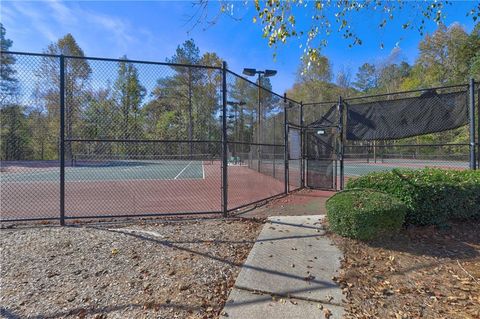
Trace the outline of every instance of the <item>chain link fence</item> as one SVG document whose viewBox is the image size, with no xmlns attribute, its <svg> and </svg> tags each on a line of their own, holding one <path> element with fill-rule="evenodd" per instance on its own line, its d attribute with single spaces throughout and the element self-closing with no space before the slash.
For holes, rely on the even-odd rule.
<svg viewBox="0 0 480 319">
<path fill-rule="evenodd" d="M 351 98 L 339 101 L 303 104 L 273 92 L 268 79 L 260 77 L 254 82 L 228 70 L 225 63 L 216 62 L 210 66 L 188 65 L 119 59 L 91 58 L 15 52 L 1 52 L 2 69 L 0 95 L 1 136 L 0 140 L 1 180 L 1 221 L 67 219 L 143 216 L 227 214 L 243 207 L 310 185 L 306 179 L 316 179 L 318 184 L 332 184 L 335 189 L 342 188 L 344 179 L 376 171 L 404 168 L 437 167 L 459 169 L 473 168 L 480 153 L 478 115 L 472 116 L 478 107 L 480 97 L 472 101 L 473 92 L 480 96 L 480 87 L 472 84 Z M 317 144 L 329 142 L 328 158 L 305 158 L 306 129 L 310 135 L 311 154 L 324 154 Z M 419 122 L 409 122 L 413 118 Z"/>
<path fill-rule="evenodd" d="M 98 218 L 192 214 L 223 214 L 287 192 L 286 148 L 284 98 L 264 86 L 269 82 L 254 83 L 228 70 L 219 61 L 210 66 L 188 65 L 119 59 L 94 58 L 13 52 L 2 52 L 1 105 L 1 221 L 61 219 Z"/>
<path fill-rule="evenodd" d="M 326 143 L 320 142 L 309 146 L 318 153 L 333 146 L 335 150 L 332 165 L 336 166 L 336 183 L 333 189 L 342 189 L 344 180 L 374 172 L 391 170 L 395 168 L 415 169 L 429 167 L 452 169 L 467 169 L 478 168 L 480 147 L 479 143 L 480 127 L 478 120 L 480 98 L 479 84 L 473 82 L 469 84 L 450 86 L 349 98 L 333 102 L 299 103 L 288 110 L 290 131 L 301 136 L 302 152 L 300 163 L 300 187 L 309 186 L 319 176 L 317 170 L 306 165 L 309 161 L 305 136 L 307 131 L 311 136 L 318 134 L 327 134 L 332 127 L 337 129 L 337 140 Z M 321 178 L 329 177 L 332 169 L 328 166 L 321 170 Z M 291 163 L 290 174 L 293 172 L 292 168 L 295 164 Z M 290 137 L 289 144 L 294 139 Z M 291 128 L 297 128 L 298 132 Z"/>
<path fill-rule="evenodd" d="M 227 77 L 227 96 L 228 174 L 227 178 L 228 184 L 228 209 L 233 210 L 282 194 L 286 194 L 285 179 L 285 126 L 284 103 L 283 97 L 228 70 Z"/>
</svg>

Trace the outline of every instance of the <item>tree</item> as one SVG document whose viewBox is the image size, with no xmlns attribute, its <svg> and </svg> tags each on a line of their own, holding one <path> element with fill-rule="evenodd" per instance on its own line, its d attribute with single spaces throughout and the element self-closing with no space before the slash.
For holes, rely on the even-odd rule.
<svg viewBox="0 0 480 319">
<path fill-rule="evenodd" d="M 344 96 L 348 96 L 348 93 L 351 87 L 351 73 L 350 69 L 348 69 L 342 68 L 337 74 L 336 78 L 336 82 L 337 86 L 341 89 L 341 95 Z"/>
<path fill-rule="evenodd" d="M 419 47 L 420 55 L 416 62 L 416 66 L 420 69 L 423 76 L 424 85 L 443 85 L 462 82 L 465 80 L 465 76 L 468 72 L 467 61 L 460 59 L 460 49 L 467 40 L 468 35 L 460 25 L 454 25 L 448 28 L 442 24 L 432 35 L 428 35 L 420 42 Z"/>
<path fill-rule="evenodd" d="M 322 55 L 318 57 L 317 63 L 311 63 L 307 55 L 304 55 L 301 60 L 300 64 L 297 71 L 297 82 L 301 83 L 304 82 L 309 82 L 320 81 L 327 82 L 331 81 L 332 77 L 332 67 L 330 62 L 327 57 Z"/>
<path fill-rule="evenodd" d="M 193 135 L 195 139 L 206 140 L 220 140 L 222 135 L 218 125 L 219 121 L 216 116 L 221 110 L 221 104 L 219 103 L 221 96 L 221 92 L 219 89 L 222 84 L 222 73 L 217 69 L 201 69 L 201 76 L 195 87 L 193 98 L 195 104 L 197 129 L 195 131 Z M 219 67 L 222 67 L 222 60 L 215 52 L 205 52 L 199 60 L 200 65 Z M 204 148 L 204 152 L 211 153 L 211 152 Z"/>
<path fill-rule="evenodd" d="M 1 160 L 25 160 L 29 159 L 31 154 L 30 149 L 30 135 L 28 130 L 27 119 L 22 106 L 11 104 L 0 109 L 0 121 L 2 124 L 0 133 L 1 147 Z"/>
<path fill-rule="evenodd" d="M 17 59 L 12 55 L 4 53 L 2 52 L 9 51 L 13 44 L 13 40 L 6 38 L 6 29 L 4 28 L 2 23 L 0 23 L 0 46 L 2 53 L 0 65 L 0 101 L 2 106 L 6 105 L 9 102 L 13 101 L 16 96 L 18 92 L 18 81 L 15 77 L 16 71 L 13 67 Z"/>
<path fill-rule="evenodd" d="M 365 63 L 361 66 L 360 66 L 356 75 L 356 80 L 357 81 L 353 82 L 354 87 L 363 92 L 367 92 L 377 86 L 378 79 L 377 75 L 377 71 L 375 65 L 369 63 Z"/>
<path fill-rule="evenodd" d="M 14 68 L 17 59 L 12 55 L 3 53 L 11 48 L 13 44 L 12 40 L 6 38 L 6 30 L 0 22 L 0 46 L 2 53 L 0 67 L 0 121 L 1 125 L 0 132 L 0 148 L 1 152 L 0 156 L 1 160 L 27 160 L 31 155 L 31 136 L 28 127 L 27 117 L 24 107 L 18 103 L 17 99 L 18 93 L 18 79 L 15 77 L 17 72 Z"/>
<path fill-rule="evenodd" d="M 460 48 L 458 48 L 459 53 L 458 60 L 461 61 L 464 66 L 463 73 L 459 76 L 465 76 L 469 78 L 473 77 L 477 80 L 480 80 L 480 23 L 477 23 L 472 32 L 468 36 L 465 42 L 460 45 Z"/>
<path fill-rule="evenodd" d="M 128 62 L 126 56 L 122 56 L 122 61 L 118 63 L 117 78 L 115 82 L 113 95 L 117 106 L 117 109 L 122 118 L 121 123 L 121 138 L 125 139 L 134 138 L 141 138 L 141 104 L 146 94 L 146 90 L 140 83 L 137 68 L 132 63 Z"/>
<path fill-rule="evenodd" d="M 362 36 L 356 30 L 355 17 L 368 13 L 374 13 L 369 16 L 381 29 L 399 19 L 397 13 L 401 11 L 407 12 L 397 24 L 399 29 L 417 32 L 423 35 L 428 22 L 441 23 L 445 18 L 444 9 L 455 2 L 447 1 L 434 1 L 430 0 L 414 1 L 340 0 L 315 1 L 293 0 L 276 0 L 264 1 L 257 0 L 244 2 L 244 6 L 253 5 L 256 12 L 252 22 L 261 24 L 264 38 L 268 41 L 269 46 L 288 45 L 289 40 L 298 39 L 303 42 L 302 46 L 312 63 L 319 61 L 321 48 L 327 46 L 329 37 L 336 33 L 349 41 L 349 47 L 363 44 Z M 220 1 L 218 10 L 211 19 L 208 11 L 211 6 L 207 5 L 210 0 L 199 0 L 201 10 L 197 11 L 196 16 L 192 20 L 195 25 L 202 22 L 209 24 L 215 23 L 219 14 L 233 15 L 233 6 L 243 4 L 233 4 L 227 1 Z M 480 18 L 480 3 L 472 1 L 472 8 L 465 13 L 475 21 Z M 311 23 L 297 23 L 297 18 L 301 15 L 311 16 Z M 382 48 L 383 43 L 379 43 Z"/>
<path fill-rule="evenodd" d="M 399 90 L 400 87 L 405 78 L 409 76 L 411 70 L 411 66 L 406 62 L 403 61 L 399 64 L 392 64 L 383 66 L 380 70 L 378 78 L 378 87 L 380 92 L 387 93 L 391 93 Z"/>
<path fill-rule="evenodd" d="M 81 118 L 82 106 L 86 101 L 85 90 L 92 72 L 89 63 L 84 58 L 84 53 L 77 43 L 73 36 L 69 33 L 55 43 L 50 44 L 44 52 L 49 54 L 73 56 L 81 58 L 65 58 L 64 74 L 65 92 L 65 128 L 66 138 L 72 138 L 76 134 L 80 134 L 82 127 Z M 46 101 L 46 106 L 47 110 L 52 116 L 48 117 L 58 123 L 59 113 L 60 64 L 57 58 L 44 57 L 40 66 L 37 72 L 38 80 L 37 86 L 40 93 Z M 65 150 L 65 156 L 67 160 L 72 158 L 72 150 L 71 143 L 66 143 Z M 53 126 L 59 126 L 59 123 Z"/>
<path fill-rule="evenodd" d="M 157 84 L 153 90 L 152 94 L 153 98 L 145 107 L 148 125 L 150 134 L 154 134 L 156 138 L 173 139 L 180 139 L 192 141 L 194 138 L 199 116 L 198 105 L 194 99 L 199 96 L 198 90 L 202 87 L 202 80 L 206 72 L 203 68 L 178 65 L 170 66 L 169 75 L 161 78 L 157 80 Z M 174 55 L 170 58 L 165 60 L 169 63 L 182 64 L 198 64 L 201 58 L 199 49 L 191 38 L 178 46 Z M 171 145 L 171 152 L 183 152 L 176 146 Z M 193 153 L 194 143 L 189 143 L 189 154 Z M 201 131 L 201 127 L 197 128 Z"/>
</svg>

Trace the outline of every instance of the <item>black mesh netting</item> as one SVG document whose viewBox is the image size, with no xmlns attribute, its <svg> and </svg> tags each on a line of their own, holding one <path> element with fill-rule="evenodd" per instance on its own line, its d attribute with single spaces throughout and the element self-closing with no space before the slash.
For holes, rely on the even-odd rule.
<svg viewBox="0 0 480 319">
<path fill-rule="evenodd" d="M 417 97 L 406 98 L 391 100 L 387 100 L 353 104 L 348 104 L 346 132 L 347 131 L 347 140 L 378 140 L 395 139 L 409 137 L 450 130 L 468 124 L 467 91 L 439 94 L 434 91 L 428 91 Z"/>
<path fill-rule="evenodd" d="M 335 149 L 335 133 L 333 128 L 328 129 L 309 129 L 305 131 L 306 143 L 305 155 L 307 160 L 307 186 L 315 188 L 333 189 L 335 180 L 335 160 L 336 156 Z"/>
</svg>

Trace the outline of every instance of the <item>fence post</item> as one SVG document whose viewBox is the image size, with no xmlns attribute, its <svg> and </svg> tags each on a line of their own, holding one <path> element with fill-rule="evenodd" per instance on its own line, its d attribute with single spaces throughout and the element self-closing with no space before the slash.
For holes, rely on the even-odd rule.
<svg viewBox="0 0 480 319">
<path fill-rule="evenodd" d="M 469 123 L 470 129 L 470 158 L 469 163 L 470 169 L 471 169 L 475 170 L 477 166 L 476 163 L 476 152 L 475 147 L 476 149 L 475 136 L 475 126 L 476 128 L 475 121 L 475 82 L 473 78 L 471 78 L 469 87 L 470 91 L 469 98 L 469 108 L 470 112 L 469 113 L 470 119 Z"/>
<path fill-rule="evenodd" d="M 300 123 L 301 129 L 300 133 L 301 147 L 301 159 L 300 163 L 301 179 L 301 186 L 299 187 L 304 188 L 305 186 L 305 177 L 304 156 L 304 151 L 305 147 L 304 142 L 305 144 L 304 137 L 304 130 L 303 101 L 301 101 L 300 104 Z"/>
<path fill-rule="evenodd" d="M 287 101 L 287 96 L 285 92 L 284 94 L 284 146 L 284 190 L 285 194 L 288 194 L 289 190 L 289 161 L 288 156 L 289 152 L 288 147 L 288 128 Z"/>
<path fill-rule="evenodd" d="M 342 96 L 339 96 L 338 108 L 339 120 L 339 136 L 340 144 L 339 146 L 340 150 L 339 154 L 340 160 L 340 190 L 344 190 L 344 126 L 343 105 L 343 100 Z"/>
<path fill-rule="evenodd" d="M 60 85 L 59 89 L 60 97 L 60 155 L 59 153 L 60 159 L 60 225 L 63 226 L 65 225 L 65 64 L 64 57 L 62 54 L 60 57 Z"/>
<path fill-rule="evenodd" d="M 228 209 L 228 187 L 227 183 L 228 165 L 228 149 L 227 138 L 228 140 L 227 131 L 227 84 L 226 77 L 227 63 L 223 60 L 222 69 L 222 212 L 225 218 L 227 217 Z"/>
</svg>

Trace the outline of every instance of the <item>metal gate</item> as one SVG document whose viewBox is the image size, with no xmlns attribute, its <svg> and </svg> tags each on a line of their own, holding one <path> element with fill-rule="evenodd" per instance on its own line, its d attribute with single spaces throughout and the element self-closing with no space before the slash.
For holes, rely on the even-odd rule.
<svg viewBox="0 0 480 319">
<path fill-rule="evenodd" d="M 306 163 L 306 186 L 310 188 L 330 190 L 336 190 L 337 174 L 337 128 L 331 127 L 317 127 L 315 128 L 305 128 L 304 131 L 304 156 Z"/>
<path fill-rule="evenodd" d="M 302 129 L 295 126 L 289 125 L 287 126 L 288 138 L 288 185 L 289 191 L 301 188 L 303 187 L 303 165 L 302 142 Z"/>
</svg>

